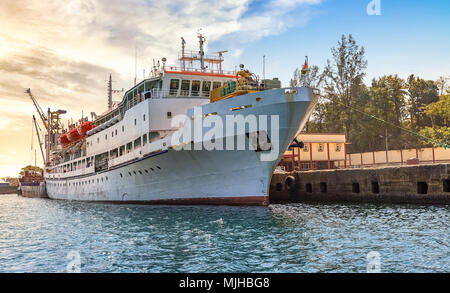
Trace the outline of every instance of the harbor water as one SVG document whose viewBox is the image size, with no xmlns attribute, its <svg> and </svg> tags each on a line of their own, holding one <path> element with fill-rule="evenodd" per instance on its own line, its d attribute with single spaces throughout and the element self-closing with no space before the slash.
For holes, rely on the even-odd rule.
<svg viewBox="0 0 450 293">
<path fill-rule="evenodd" d="M 381 272 L 450 272 L 450 208 L 446 206 L 347 204 L 300 204 L 272 205 L 268 207 L 188 206 L 151 206 L 96 204 L 21 197 L 14 195 L 0 195 L 0 272 L 70 272 L 70 263 L 76 260 L 81 266 L 81 272 L 358 272 L 365 273 L 370 266 L 370 255 L 377 255 Z"/>
</svg>

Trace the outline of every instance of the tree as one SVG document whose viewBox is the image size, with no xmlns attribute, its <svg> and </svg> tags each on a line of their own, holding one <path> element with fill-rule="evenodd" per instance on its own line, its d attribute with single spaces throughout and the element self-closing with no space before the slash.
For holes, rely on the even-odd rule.
<svg viewBox="0 0 450 293">
<path fill-rule="evenodd" d="M 365 74 L 365 70 L 367 66 L 367 62 L 364 56 L 365 52 L 364 47 L 359 47 L 351 34 L 347 38 L 344 34 L 336 47 L 331 49 L 333 60 L 327 60 L 327 65 L 324 71 L 324 94 L 330 101 L 329 106 L 333 106 L 330 118 L 333 120 L 333 128 L 346 133 L 347 138 L 350 138 L 350 132 L 353 122 L 353 113 L 351 109 L 361 92 L 361 87 Z"/>
<path fill-rule="evenodd" d="M 323 80 L 323 75 L 320 71 L 319 67 L 315 65 L 309 68 L 306 72 L 306 74 L 302 74 L 300 69 L 296 68 L 294 72 L 293 77 L 291 80 L 291 86 L 305 86 L 313 88 L 319 88 L 322 86 Z"/>
<path fill-rule="evenodd" d="M 385 149 L 385 136 L 387 131 L 390 138 L 394 136 L 395 140 L 390 141 L 390 145 L 394 148 L 399 148 L 403 147 L 408 138 L 403 136 L 406 134 L 402 132 L 401 128 L 405 114 L 405 81 L 396 75 L 389 75 L 377 79 L 373 79 L 372 84 L 369 90 L 369 98 L 365 107 L 365 112 L 387 122 L 385 123 L 373 118 L 363 120 L 364 124 L 371 135 L 369 139 L 370 143 L 369 148 L 371 151 Z M 380 139 L 382 136 L 383 140 Z"/>
<path fill-rule="evenodd" d="M 426 115 L 430 118 L 432 128 L 441 126 L 450 127 L 450 94 L 445 95 L 441 95 L 439 101 L 430 104 L 424 107 L 424 111 Z"/>
<path fill-rule="evenodd" d="M 408 93 L 409 97 L 408 104 L 410 120 L 410 126 L 412 130 L 418 130 L 423 127 L 431 126 L 431 120 L 424 113 L 424 109 L 426 106 L 439 100 L 439 90 L 437 86 L 434 81 L 427 81 L 412 75 L 409 76 L 407 81 L 408 89 Z"/>
<path fill-rule="evenodd" d="M 20 175 L 24 175 L 26 170 L 32 174 L 39 175 L 43 173 L 43 169 L 37 166 L 28 165 L 24 167 L 23 166 L 21 173 L 20 171 Z"/>
<path fill-rule="evenodd" d="M 450 78 L 450 77 L 447 78 L 443 76 L 440 76 L 438 80 L 435 82 L 438 87 L 439 91 L 439 95 L 443 95 L 444 94 L 449 90 L 448 87 L 448 81 Z"/>
<path fill-rule="evenodd" d="M 306 74 L 302 74 L 302 70 L 296 68 L 293 74 L 293 77 L 290 82 L 291 87 L 302 86 L 306 86 L 318 89 L 322 86 L 324 74 L 320 72 L 319 66 L 313 65 L 306 71 Z M 313 113 L 311 114 L 310 121 L 307 122 L 305 129 L 308 132 L 314 131 L 315 132 L 322 132 L 323 129 L 322 124 L 324 116 L 326 112 L 323 106 L 323 99 L 319 97 L 319 103 L 314 109 Z M 315 127 L 317 122 L 317 127 Z"/>
<path fill-rule="evenodd" d="M 431 127 L 425 127 L 421 129 L 420 134 L 424 136 L 433 140 L 432 145 L 441 145 L 443 144 L 450 145 L 450 93 L 445 95 L 441 95 L 439 101 L 430 104 L 423 108 L 426 115 L 431 121 Z"/>
</svg>

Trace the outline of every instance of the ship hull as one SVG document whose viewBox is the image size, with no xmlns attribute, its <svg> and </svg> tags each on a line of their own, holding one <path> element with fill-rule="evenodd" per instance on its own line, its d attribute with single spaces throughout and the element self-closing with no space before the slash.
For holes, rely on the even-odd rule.
<svg viewBox="0 0 450 293">
<path fill-rule="evenodd" d="M 45 182 L 20 182 L 19 185 L 20 191 L 20 195 L 24 197 L 35 198 L 48 198 L 46 191 L 46 187 Z"/>
<path fill-rule="evenodd" d="M 313 93 L 304 89 L 299 95 L 285 95 L 283 89 L 233 98 L 240 103 L 245 105 L 257 96 L 272 102 L 240 112 L 245 115 L 275 115 L 279 117 L 279 140 L 271 142 L 279 145 L 274 159 L 262 161 L 262 155 L 266 152 L 258 152 L 252 149 L 242 150 L 176 150 L 169 148 L 108 169 L 101 172 L 69 178 L 47 178 L 47 188 L 48 196 L 53 199 L 118 203 L 167 204 L 194 204 L 231 205 L 259 205 L 264 206 L 269 204 L 269 185 L 273 171 L 278 164 L 284 152 L 306 122 L 316 102 Z M 220 111 L 211 107 L 221 107 L 220 102 L 205 105 L 205 111 Z M 246 134 L 235 133 L 235 142 L 241 136 L 245 138 Z M 228 110 L 227 104 L 232 101 L 224 101 L 224 107 Z M 270 126 L 267 132 L 272 137 Z"/>
</svg>

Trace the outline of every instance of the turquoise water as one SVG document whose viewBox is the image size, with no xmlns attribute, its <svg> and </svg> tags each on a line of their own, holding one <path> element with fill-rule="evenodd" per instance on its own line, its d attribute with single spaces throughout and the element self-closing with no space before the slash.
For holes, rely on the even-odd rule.
<svg viewBox="0 0 450 293">
<path fill-rule="evenodd" d="M 268 208 L 254 207 L 168 206 L 112 205 L 23 198 L 15 195 L 0 195 L 0 272 L 65 272 L 74 252 L 79 256 L 82 272 L 366 272 L 368 252 L 378 252 L 381 272 L 450 272 L 450 250 L 449 246 L 450 224 L 450 208 L 446 206 L 366 205 L 313 205 L 303 204 L 273 205 Z"/>
</svg>

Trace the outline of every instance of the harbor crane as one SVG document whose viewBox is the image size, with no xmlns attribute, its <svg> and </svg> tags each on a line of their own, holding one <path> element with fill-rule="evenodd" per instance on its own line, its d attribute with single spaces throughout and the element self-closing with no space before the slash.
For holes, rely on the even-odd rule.
<svg viewBox="0 0 450 293">
<path fill-rule="evenodd" d="M 29 88 L 24 91 L 29 95 L 29 96 L 33 103 L 46 129 L 48 130 L 49 128 L 49 118 L 50 120 L 50 127 L 54 130 L 58 131 L 63 129 L 63 125 L 59 117 L 59 115 L 64 114 L 68 111 L 64 110 L 59 110 L 51 112 L 48 113 L 51 115 L 46 115 L 33 95 L 30 88 Z"/>
<path fill-rule="evenodd" d="M 45 165 L 49 165 L 50 154 L 51 150 L 55 150 L 58 143 L 57 142 L 60 135 L 64 127 L 61 121 L 60 116 L 62 114 L 64 114 L 68 111 L 64 110 L 51 111 L 49 107 L 46 115 L 33 95 L 30 88 L 25 90 L 31 99 L 40 117 L 46 129 L 47 133 L 45 136 L 46 148 L 46 156 Z"/>
</svg>

